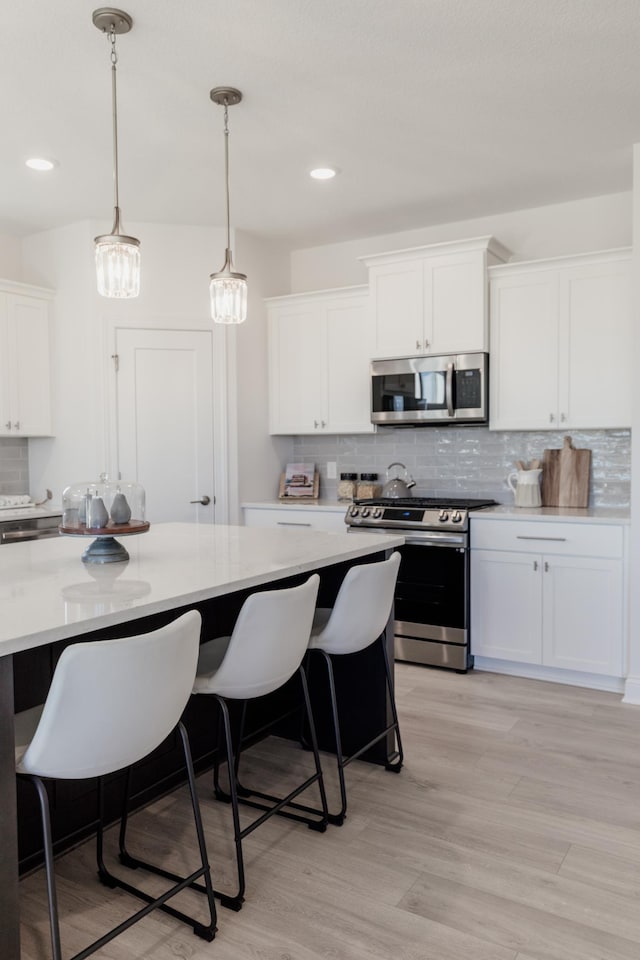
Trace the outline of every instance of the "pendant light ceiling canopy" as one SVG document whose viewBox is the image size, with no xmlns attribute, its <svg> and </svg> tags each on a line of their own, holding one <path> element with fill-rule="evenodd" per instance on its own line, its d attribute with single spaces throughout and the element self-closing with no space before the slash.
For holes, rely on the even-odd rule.
<svg viewBox="0 0 640 960">
<path fill-rule="evenodd" d="M 113 298 L 129 298 L 138 296 L 140 285 L 140 242 L 136 238 L 126 235 L 121 228 L 119 200 L 116 69 L 117 63 L 116 36 L 127 33 L 132 29 L 133 19 L 122 10 L 107 7 L 94 10 L 92 17 L 94 25 L 109 38 L 111 49 L 110 55 L 111 63 L 113 153 L 114 219 L 111 233 L 95 237 L 95 255 L 98 291 L 103 296 Z"/>
<path fill-rule="evenodd" d="M 226 206 L 226 242 L 225 259 L 222 269 L 210 276 L 210 293 L 211 315 L 214 322 L 226 324 L 238 324 L 244 322 L 247 316 L 247 276 L 234 270 L 230 239 L 229 161 L 228 142 L 229 138 L 228 117 L 228 108 L 241 102 L 242 94 L 238 89 L 231 87 L 216 87 L 210 91 L 210 98 L 216 104 L 224 107 L 225 192 Z"/>
</svg>

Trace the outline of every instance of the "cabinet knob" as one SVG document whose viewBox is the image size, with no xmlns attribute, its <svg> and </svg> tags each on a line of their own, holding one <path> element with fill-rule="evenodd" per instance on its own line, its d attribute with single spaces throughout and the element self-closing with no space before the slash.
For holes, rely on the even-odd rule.
<svg viewBox="0 0 640 960">
<path fill-rule="evenodd" d="M 326 427 L 326 422 L 323 420 L 321 420 L 321 427 L 324 428 Z"/>
<path fill-rule="evenodd" d="M 424 345 L 424 349 L 427 350 L 430 346 L 430 341 L 426 339 L 425 338 Z"/>
<path fill-rule="evenodd" d="M 544 567 L 544 571 L 547 572 L 549 571 L 549 563 L 546 561 L 545 560 Z"/>
<path fill-rule="evenodd" d="M 421 342 L 418 340 L 416 340 L 416 349 L 420 350 L 421 348 Z"/>
<path fill-rule="evenodd" d="M 13 426 L 14 426 L 14 429 L 19 430 L 20 428 L 20 421 L 16 421 Z"/>
<path fill-rule="evenodd" d="M 319 425 L 317 420 L 314 419 L 313 424 L 314 422 L 314 428 L 317 429 Z"/>
<path fill-rule="evenodd" d="M 567 421 L 566 420 L 566 417 L 564 413 L 561 413 L 560 417 L 560 421 L 563 422 Z"/>
<path fill-rule="evenodd" d="M 538 570 L 538 562 L 539 561 L 535 560 L 533 562 L 533 570 L 536 571 Z"/>
<path fill-rule="evenodd" d="M 12 427 L 11 421 L 7 421 L 5 424 L 5 428 L 9 431 Z"/>
<path fill-rule="evenodd" d="M 549 422 L 552 423 L 555 421 L 555 417 L 553 413 L 550 413 L 549 416 Z"/>
</svg>

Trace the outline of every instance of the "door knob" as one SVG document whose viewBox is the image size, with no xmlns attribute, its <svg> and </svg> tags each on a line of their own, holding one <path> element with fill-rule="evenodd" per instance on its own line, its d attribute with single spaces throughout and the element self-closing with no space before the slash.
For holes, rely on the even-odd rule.
<svg viewBox="0 0 640 960">
<path fill-rule="evenodd" d="M 190 501 L 190 503 L 195 504 L 208 505 L 211 501 L 210 496 L 205 495 L 200 498 L 195 500 Z"/>
</svg>

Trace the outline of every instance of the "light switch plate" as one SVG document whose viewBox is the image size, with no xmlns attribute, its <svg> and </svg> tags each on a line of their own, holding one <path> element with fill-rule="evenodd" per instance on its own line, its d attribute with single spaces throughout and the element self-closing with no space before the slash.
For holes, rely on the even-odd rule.
<svg viewBox="0 0 640 960">
<path fill-rule="evenodd" d="M 327 479 L 337 479 L 337 463 L 334 461 L 327 461 Z"/>
</svg>

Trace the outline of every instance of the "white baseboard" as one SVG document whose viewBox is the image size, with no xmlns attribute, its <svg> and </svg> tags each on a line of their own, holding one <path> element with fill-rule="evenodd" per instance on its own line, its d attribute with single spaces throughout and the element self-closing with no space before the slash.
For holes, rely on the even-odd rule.
<svg viewBox="0 0 640 960">
<path fill-rule="evenodd" d="M 635 679 L 635 688 L 632 695 L 637 699 L 627 700 L 627 689 L 623 678 L 605 676 L 538 665 L 475 656 L 475 669 L 485 671 L 595 689 L 625 694 L 624 702 L 640 703 L 640 678 L 628 678 L 627 685 L 631 679 Z"/>
<path fill-rule="evenodd" d="M 623 701 L 624 703 L 640 705 L 640 677 L 632 677 L 627 678 L 625 682 Z"/>
</svg>

